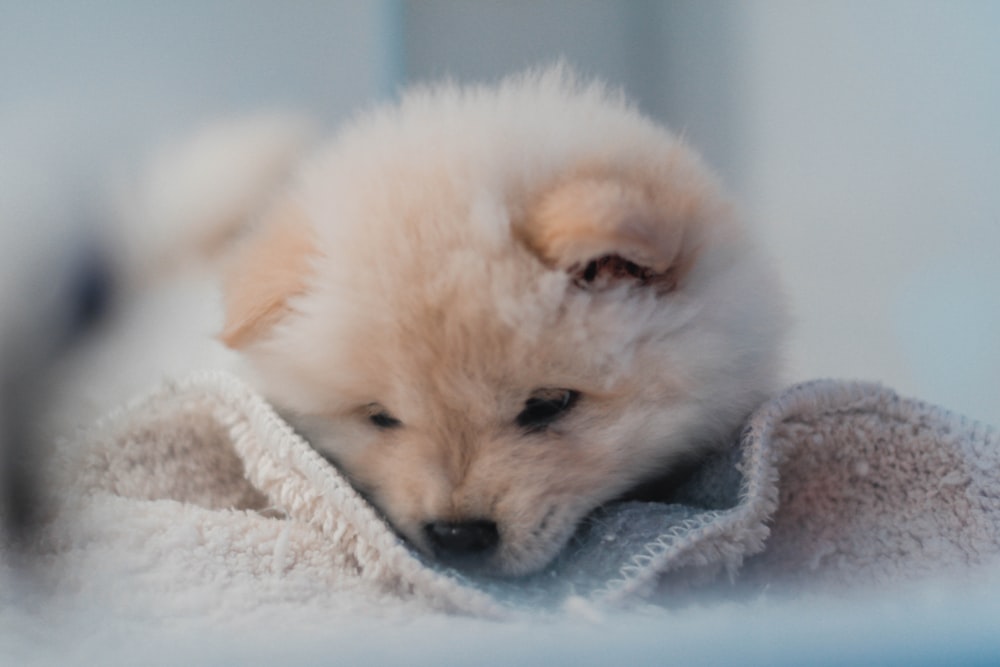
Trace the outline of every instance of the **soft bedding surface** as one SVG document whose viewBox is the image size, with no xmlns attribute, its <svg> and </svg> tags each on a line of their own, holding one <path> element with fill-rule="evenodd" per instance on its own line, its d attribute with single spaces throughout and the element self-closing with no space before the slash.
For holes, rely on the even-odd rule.
<svg viewBox="0 0 1000 667">
<path fill-rule="evenodd" d="M 976 581 L 995 591 L 1000 541 L 1000 437 L 995 430 L 872 384 L 820 381 L 792 387 L 756 410 L 731 450 L 705 463 L 663 502 L 624 502 L 605 507 L 588 519 L 560 557 L 543 573 L 515 581 L 475 580 L 440 567 L 410 550 L 341 476 L 286 425 L 263 399 L 233 376 L 212 372 L 167 384 L 110 415 L 76 441 L 62 443 L 53 468 L 51 513 L 38 539 L 6 566 L 4 614 L 22 641 L 38 630 L 41 617 L 21 614 L 26 609 L 96 610 L 147 630 L 169 626 L 264 628 L 291 623 L 299 635 L 360 618 L 409 623 L 454 614 L 523 624 L 530 619 L 603 619 L 625 613 L 640 626 L 664 615 L 693 614 L 780 599 L 784 605 L 811 605 L 827 596 L 884 595 L 929 582 L 950 582 L 939 590 L 952 591 Z"/>
</svg>

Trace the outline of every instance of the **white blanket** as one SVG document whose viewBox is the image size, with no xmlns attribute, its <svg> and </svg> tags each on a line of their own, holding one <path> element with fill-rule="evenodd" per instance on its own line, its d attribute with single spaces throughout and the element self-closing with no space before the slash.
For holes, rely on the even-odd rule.
<svg viewBox="0 0 1000 667">
<path fill-rule="evenodd" d="M 207 372 L 164 387 L 107 417 L 78 442 L 63 443 L 54 466 L 52 513 L 37 544 L 30 546 L 28 569 L 7 570 L 4 601 L 12 604 L 14 579 L 31 578 L 31 588 L 75 610 L 98 609 L 155 628 L 172 619 L 209 626 L 273 627 L 275 618 L 296 619 L 296 629 L 360 616 L 405 619 L 445 611 L 490 618 L 533 618 L 561 611 L 591 617 L 615 609 L 677 608 L 689 600 L 759 599 L 761 592 L 799 600 L 822 594 L 896 590 L 900 584 L 978 578 L 1000 560 L 1000 436 L 996 431 L 874 385 L 821 381 L 791 388 L 754 412 L 734 450 L 709 462 L 673 494 L 672 503 L 619 503 L 593 515 L 556 562 L 542 574 L 518 581 L 478 581 L 441 568 L 413 553 L 331 466 L 292 431 L 260 397 L 233 376 Z"/>
</svg>

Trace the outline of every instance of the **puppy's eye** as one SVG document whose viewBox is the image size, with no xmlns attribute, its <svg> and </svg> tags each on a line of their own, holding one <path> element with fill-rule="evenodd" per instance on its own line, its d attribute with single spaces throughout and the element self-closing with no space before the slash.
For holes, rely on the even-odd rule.
<svg viewBox="0 0 1000 667">
<path fill-rule="evenodd" d="M 563 416 L 576 404 L 580 396 L 578 391 L 566 389 L 543 389 L 535 391 L 526 401 L 522 410 L 516 417 L 516 422 L 520 427 L 530 431 L 534 431 L 543 429 Z"/>
<path fill-rule="evenodd" d="M 377 404 L 373 404 L 368 407 L 368 418 L 371 423 L 378 428 L 383 430 L 394 429 L 402 426 L 402 422 L 396 418 L 384 408 Z"/>
</svg>

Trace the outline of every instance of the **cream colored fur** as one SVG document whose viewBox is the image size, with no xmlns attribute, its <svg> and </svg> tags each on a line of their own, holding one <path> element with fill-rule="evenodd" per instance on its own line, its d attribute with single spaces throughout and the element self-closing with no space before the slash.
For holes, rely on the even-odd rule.
<svg viewBox="0 0 1000 667">
<path fill-rule="evenodd" d="M 481 88 L 438 87 L 414 90 L 397 105 L 360 117 L 307 164 L 242 249 L 228 276 L 226 342 L 242 351 L 261 389 L 329 456 L 416 547 L 431 552 L 424 530 L 429 521 L 496 521 L 501 544 L 480 566 L 489 572 L 516 575 L 540 569 L 556 555 L 585 514 L 686 456 L 728 443 L 743 418 L 774 389 L 777 350 L 784 320 L 776 283 L 709 172 L 684 144 L 599 85 L 579 83 L 559 67 Z M 549 387 L 580 391 L 579 403 L 547 428 L 529 433 L 514 422 L 533 392 Z M 379 429 L 368 420 L 374 410 L 385 410 L 402 423 L 398 428 Z M 608 256 L 612 262 L 588 277 L 587 264 Z"/>
</svg>

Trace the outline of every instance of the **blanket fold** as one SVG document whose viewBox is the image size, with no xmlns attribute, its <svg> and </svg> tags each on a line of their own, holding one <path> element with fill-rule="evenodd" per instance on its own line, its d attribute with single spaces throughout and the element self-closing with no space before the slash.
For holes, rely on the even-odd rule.
<svg viewBox="0 0 1000 667">
<path fill-rule="evenodd" d="M 872 384 L 819 381 L 793 387 L 756 410 L 732 449 L 706 462 L 677 490 L 671 503 L 621 501 L 589 516 L 560 557 L 542 573 L 515 580 L 479 580 L 442 568 L 412 551 L 328 462 L 311 449 L 257 394 L 233 376 L 209 371 L 166 386 L 106 417 L 79 442 L 65 443 L 58 462 L 57 512 L 38 548 L 40 558 L 57 563 L 63 585 L 87 586 L 94 581 L 117 581 L 108 604 L 148 604 L 180 613 L 195 608 L 251 609 L 259 605 L 336 604 L 345 595 L 418 602 L 429 607 L 490 617 L 502 617 L 527 608 L 556 607 L 581 598 L 600 605 L 627 605 L 641 600 L 669 604 L 705 587 L 793 592 L 895 584 L 996 563 L 1000 554 L 1000 435 L 994 430 Z"/>
</svg>

